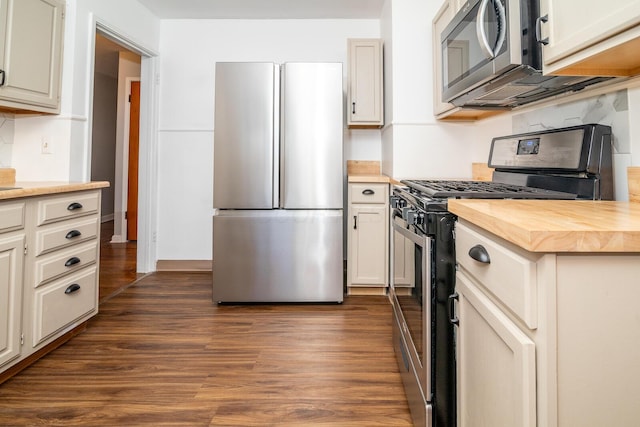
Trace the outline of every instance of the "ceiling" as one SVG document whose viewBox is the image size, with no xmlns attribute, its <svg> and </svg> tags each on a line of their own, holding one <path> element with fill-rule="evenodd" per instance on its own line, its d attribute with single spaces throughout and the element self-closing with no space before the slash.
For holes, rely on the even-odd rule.
<svg viewBox="0 0 640 427">
<path fill-rule="evenodd" d="M 379 19 L 384 0 L 137 0 L 161 19 Z"/>
</svg>

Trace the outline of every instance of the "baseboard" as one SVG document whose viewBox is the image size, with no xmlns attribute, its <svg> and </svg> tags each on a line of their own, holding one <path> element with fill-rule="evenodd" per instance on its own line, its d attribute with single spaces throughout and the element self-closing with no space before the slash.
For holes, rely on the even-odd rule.
<svg viewBox="0 0 640 427">
<path fill-rule="evenodd" d="M 212 260 L 158 260 L 156 264 L 156 271 L 212 271 Z"/>
<path fill-rule="evenodd" d="M 104 223 L 109 221 L 113 221 L 114 219 L 114 214 L 112 213 L 107 215 L 101 216 L 101 223 Z"/>
</svg>

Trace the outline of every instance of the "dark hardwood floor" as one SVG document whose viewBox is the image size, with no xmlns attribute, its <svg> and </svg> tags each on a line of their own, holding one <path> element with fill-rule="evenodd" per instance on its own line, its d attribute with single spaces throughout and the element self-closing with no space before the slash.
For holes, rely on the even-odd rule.
<svg viewBox="0 0 640 427">
<path fill-rule="evenodd" d="M 87 330 L 0 386 L 0 426 L 379 426 L 411 426 L 411 420 L 391 344 L 391 308 L 386 297 L 350 296 L 341 304 L 232 305 L 217 306 L 211 302 L 211 273 L 165 273 L 148 275 L 101 300 L 100 313 L 89 322 Z"/>
<path fill-rule="evenodd" d="M 100 261 L 99 296 L 99 301 L 102 302 L 106 299 L 115 294 L 139 278 L 144 275 L 136 273 L 136 256 L 137 244 L 135 241 L 122 243 L 110 243 L 114 230 L 114 221 L 109 221 L 101 224 Z"/>
</svg>

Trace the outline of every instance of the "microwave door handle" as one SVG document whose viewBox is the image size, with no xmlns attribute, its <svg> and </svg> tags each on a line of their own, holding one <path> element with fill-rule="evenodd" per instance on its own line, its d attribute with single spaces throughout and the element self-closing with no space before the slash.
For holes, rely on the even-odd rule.
<svg viewBox="0 0 640 427">
<path fill-rule="evenodd" d="M 487 9 L 492 1 L 488 0 L 482 0 L 482 1 L 479 7 L 476 19 L 476 29 L 477 35 L 481 49 L 488 59 L 492 59 L 496 57 L 505 41 L 506 35 L 506 17 L 504 7 L 500 1 L 495 1 L 498 17 L 498 38 L 496 42 L 495 48 L 492 48 L 487 35 L 484 25 Z"/>
</svg>

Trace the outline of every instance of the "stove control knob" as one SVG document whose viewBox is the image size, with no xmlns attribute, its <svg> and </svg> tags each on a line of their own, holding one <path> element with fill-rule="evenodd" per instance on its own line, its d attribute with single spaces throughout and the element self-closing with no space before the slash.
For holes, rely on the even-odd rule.
<svg viewBox="0 0 640 427">
<path fill-rule="evenodd" d="M 391 196 L 390 199 L 390 207 L 393 209 L 400 209 L 405 207 L 406 205 L 406 201 L 398 196 Z"/>
<path fill-rule="evenodd" d="M 403 218 L 407 223 L 409 225 L 420 225 L 424 223 L 424 213 L 418 211 L 413 209 L 407 208 L 403 208 Z"/>
</svg>

